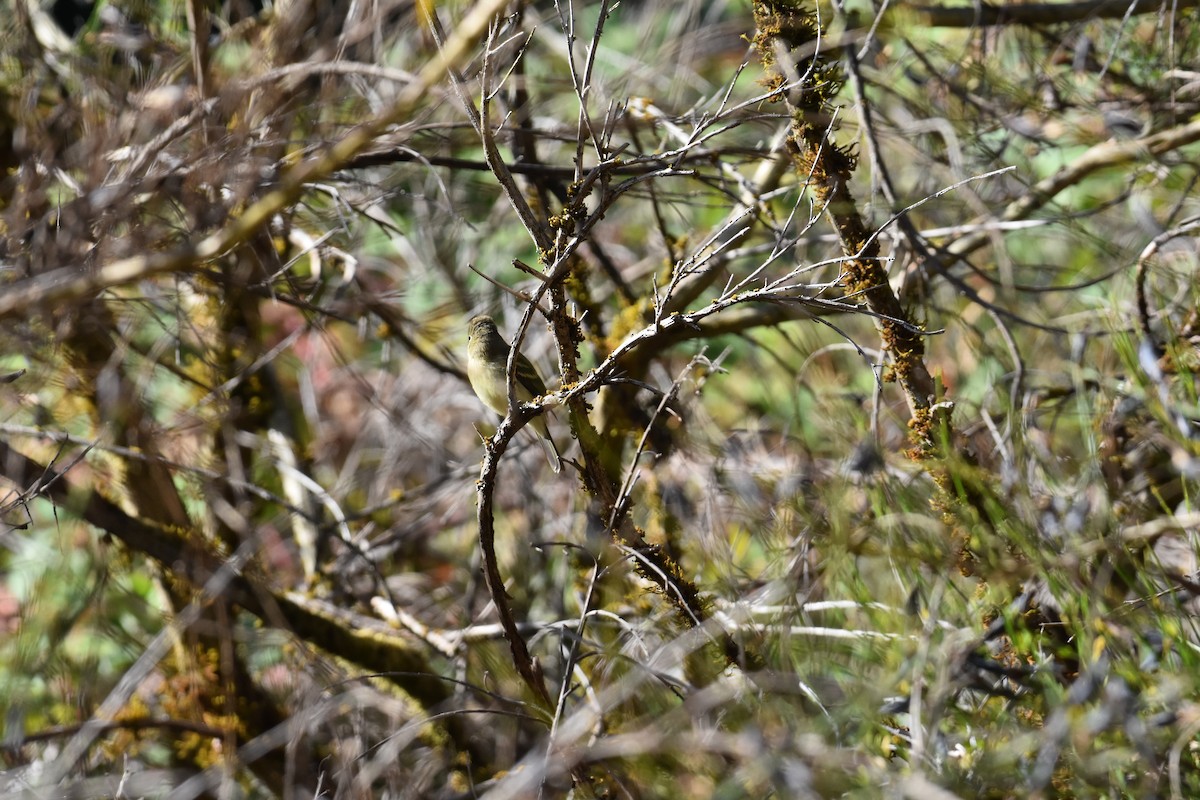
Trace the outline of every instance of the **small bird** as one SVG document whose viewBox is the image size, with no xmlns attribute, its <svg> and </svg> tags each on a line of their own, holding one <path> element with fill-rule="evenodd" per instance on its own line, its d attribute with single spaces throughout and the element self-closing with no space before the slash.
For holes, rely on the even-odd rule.
<svg viewBox="0 0 1200 800">
<path fill-rule="evenodd" d="M 477 396 L 490 408 L 502 416 L 508 413 L 507 364 L 511 347 L 499 334 L 494 320 L 485 314 L 471 318 L 468 324 L 468 353 L 467 372 L 470 383 Z M 515 399 L 523 404 L 547 393 L 545 383 L 532 363 L 523 355 L 518 352 L 515 359 Z M 528 424 L 538 435 L 554 472 L 560 472 L 560 455 L 548 429 L 544 415 L 532 419 Z"/>
</svg>

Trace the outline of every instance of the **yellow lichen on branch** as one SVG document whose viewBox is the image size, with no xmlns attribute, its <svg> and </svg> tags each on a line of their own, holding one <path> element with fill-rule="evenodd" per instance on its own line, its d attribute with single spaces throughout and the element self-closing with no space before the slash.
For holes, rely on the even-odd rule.
<svg viewBox="0 0 1200 800">
<path fill-rule="evenodd" d="M 848 297 L 864 305 L 874 315 L 885 351 L 891 358 L 891 370 L 902 389 L 914 419 L 928 420 L 911 429 L 919 444 L 915 452 L 930 453 L 935 447 L 935 430 L 949 419 L 949 406 L 938 406 L 934 383 L 924 362 L 924 335 L 920 325 L 910 320 L 889 284 L 877 239 L 868 229 L 849 189 L 849 180 L 858 160 L 850 148 L 833 141 L 831 125 L 819 126 L 813 121 L 831 118 L 831 103 L 843 83 L 840 65 L 820 51 L 804 58 L 793 54 L 813 48 L 822 33 L 816 15 L 799 4 L 761 0 L 753 5 L 757 30 L 754 40 L 766 73 L 763 83 L 779 92 L 787 106 L 792 124 L 787 146 L 797 175 L 804 181 L 819 207 L 824 207 L 839 237 L 844 263 L 841 284 Z"/>
</svg>

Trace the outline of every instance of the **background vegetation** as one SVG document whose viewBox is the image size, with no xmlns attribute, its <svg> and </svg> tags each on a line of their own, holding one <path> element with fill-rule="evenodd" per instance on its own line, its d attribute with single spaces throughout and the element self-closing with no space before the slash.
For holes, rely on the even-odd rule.
<svg viewBox="0 0 1200 800">
<path fill-rule="evenodd" d="M 0 791 L 7 797 L 869 797 L 1200 797 L 1197 512 L 1197 231 L 1200 227 L 1200 16 L 1188 0 L 935 6 L 880 2 L 428 2 L 67 2 L 16 1 L 0 39 L 0 472 L 4 482 L 0 559 Z M 497 424 L 464 380 L 466 319 L 489 312 L 558 390 Z M 568 462 L 556 476 L 522 424 L 544 412 Z"/>
</svg>

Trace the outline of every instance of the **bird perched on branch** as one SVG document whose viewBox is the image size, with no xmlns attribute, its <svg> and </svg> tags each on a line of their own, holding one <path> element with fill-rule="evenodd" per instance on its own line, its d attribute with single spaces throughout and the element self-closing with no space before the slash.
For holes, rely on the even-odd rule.
<svg viewBox="0 0 1200 800">
<path fill-rule="evenodd" d="M 477 396 L 490 408 L 505 417 L 508 411 L 507 366 L 511 346 L 499 335 L 494 319 L 485 315 L 472 317 L 468 324 L 468 353 L 467 372 L 470 383 Z M 521 404 L 547 393 L 545 383 L 531 362 L 518 351 L 514 365 L 514 379 L 515 399 Z M 543 416 L 532 418 L 528 425 L 537 433 L 554 472 L 560 472 L 560 456 Z"/>
</svg>

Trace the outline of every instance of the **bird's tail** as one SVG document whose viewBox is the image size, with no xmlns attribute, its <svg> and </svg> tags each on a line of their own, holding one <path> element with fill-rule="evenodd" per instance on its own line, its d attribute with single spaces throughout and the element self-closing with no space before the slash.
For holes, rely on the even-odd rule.
<svg viewBox="0 0 1200 800">
<path fill-rule="evenodd" d="M 550 462 L 551 468 L 555 473 L 559 473 L 561 469 L 561 458 L 557 446 L 547 431 L 544 436 L 539 436 L 542 446 Z"/>
<path fill-rule="evenodd" d="M 558 473 L 561 469 L 561 457 L 556 444 L 550 434 L 546 418 L 543 416 L 532 419 L 526 429 L 538 438 L 554 472 Z"/>
</svg>

